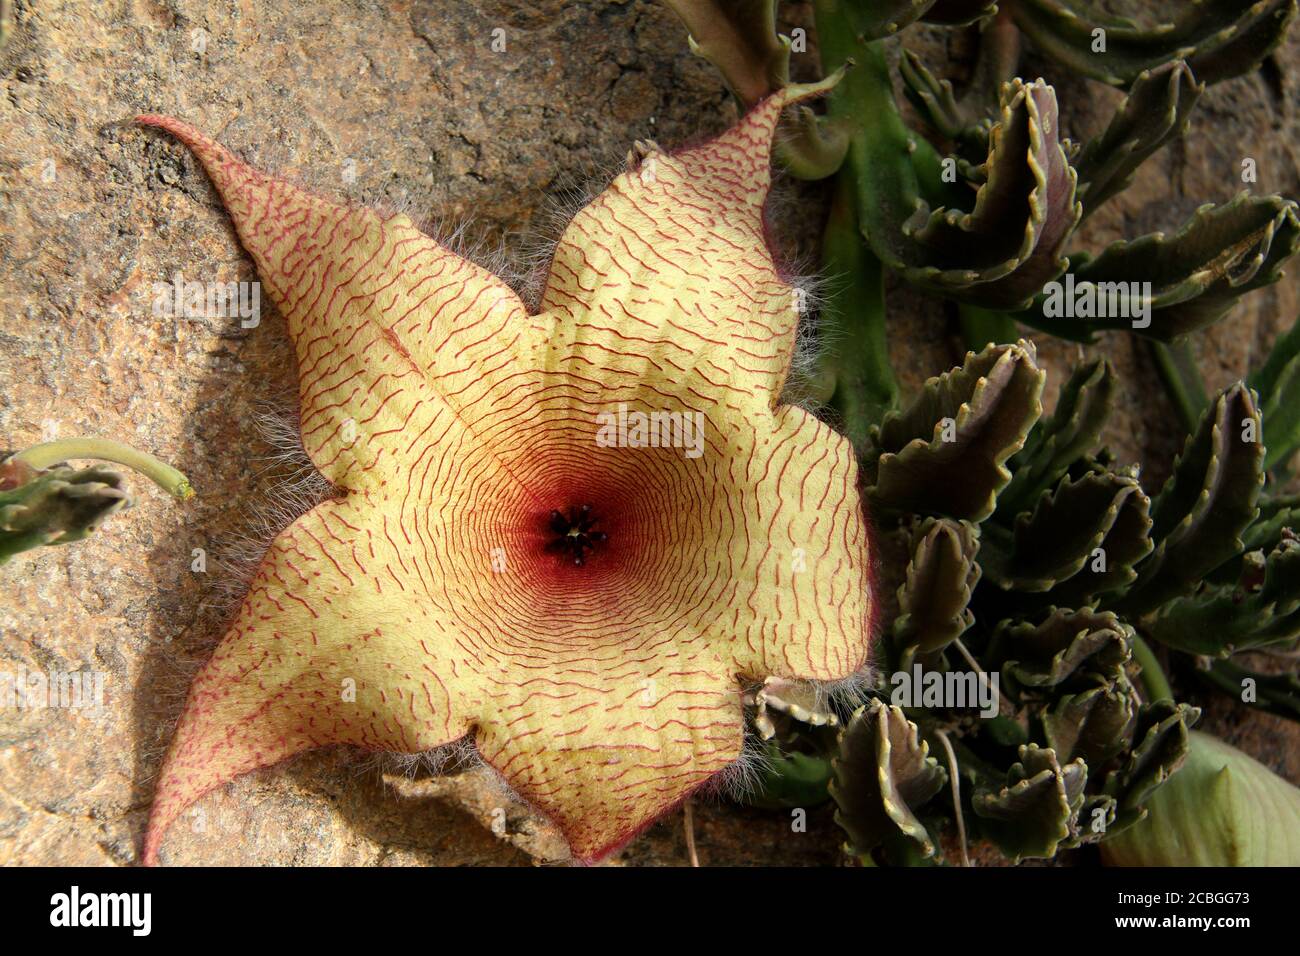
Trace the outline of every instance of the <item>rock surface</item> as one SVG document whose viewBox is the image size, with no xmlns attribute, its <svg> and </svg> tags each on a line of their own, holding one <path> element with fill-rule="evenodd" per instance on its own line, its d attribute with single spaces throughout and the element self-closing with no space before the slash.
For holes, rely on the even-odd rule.
<svg viewBox="0 0 1300 956">
<path fill-rule="evenodd" d="M 614 171 L 635 138 L 676 145 L 723 129 L 737 114 L 713 69 L 687 52 L 683 28 L 657 2 L 342 2 L 304 5 L 283 0 L 119 0 L 93 5 L 17 2 L 15 31 L 0 57 L 0 444 L 17 449 L 51 437 L 99 434 L 164 456 L 188 474 L 200 497 L 181 506 L 134 478 L 137 506 L 77 546 L 28 552 L 1 569 L 0 670 L 103 671 L 107 700 L 100 710 L 0 710 L 0 863 L 127 864 L 135 862 L 154 777 L 194 666 L 210 651 L 241 582 L 241 563 L 287 515 L 283 471 L 257 423 L 271 410 L 286 410 L 294 381 L 277 315 L 249 330 L 230 319 L 161 320 L 152 313 L 153 286 L 180 274 L 207 282 L 256 278 L 208 181 L 182 147 L 126 123 L 136 112 L 170 112 L 212 133 L 251 162 L 333 195 L 412 211 L 446 227 L 473 220 L 470 232 L 524 260 L 573 198 Z M 176 863 L 528 865 L 562 860 L 563 847 L 547 823 L 509 799 L 482 768 L 434 778 L 336 750 L 246 777 L 207 799 L 169 838 L 164 859 Z M 1091 221 L 1084 239 L 1094 247 L 1121 235 L 1173 227 L 1198 204 L 1235 194 L 1243 155 L 1258 160 L 1260 190 L 1300 195 L 1297 94 L 1300 41 L 1293 37 L 1265 72 L 1213 88 L 1202 101 L 1187 142 L 1155 157 L 1132 189 Z M 806 833 L 793 833 L 787 815 L 706 802 L 696 808 L 696 836 L 704 864 L 833 864 L 841 837 L 825 808 L 810 813 Z M 1167 472 L 1176 422 L 1144 353 L 1118 334 L 1097 347 L 1119 364 L 1126 394 L 1109 436 L 1114 448 L 1158 477 Z M 1300 286 L 1292 278 L 1253 297 L 1197 343 L 1211 388 L 1238 377 L 1297 314 Z M 914 385 L 960 357 L 949 319 L 935 303 L 897 289 L 891 296 L 892 354 L 904 384 Z M 1216 704 L 1209 726 L 1294 781 L 1300 778 L 1300 747 L 1293 726 Z M 1028 59 L 1059 87 L 1067 133 L 1080 139 L 1098 130 L 1117 95 Z M 812 262 L 822 188 L 788 185 L 782 204 L 790 254 Z M 652 827 L 612 862 L 633 865 L 685 863 L 680 814 Z M 958 79 L 970 68 L 968 37 L 918 29 L 908 41 Z M 1040 353 L 1053 371 L 1051 400 L 1078 348 L 1040 339 Z M 812 32 L 807 6 L 793 3 L 782 16 Z M 796 73 L 815 74 L 813 53 L 795 57 Z"/>
</svg>

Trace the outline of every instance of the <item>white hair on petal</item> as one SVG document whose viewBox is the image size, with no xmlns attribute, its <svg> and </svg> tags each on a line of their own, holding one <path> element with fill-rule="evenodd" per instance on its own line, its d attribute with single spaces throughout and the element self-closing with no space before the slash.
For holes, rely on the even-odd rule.
<svg viewBox="0 0 1300 956">
<path fill-rule="evenodd" d="M 257 403 L 252 420 L 255 429 L 269 451 L 252 459 L 262 464 L 257 477 L 270 476 L 261 496 L 245 508 L 241 528 L 222 540 L 211 561 L 219 573 L 212 576 L 211 596 L 203 603 L 233 612 L 246 594 L 249 582 L 263 558 L 270 543 L 284 528 L 322 502 L 338 495 L 338 489 L 315 468 L 302 445 L 297 414 L 289 410 L 283 402 L 273 398 Z"/>
<path fill-rule="evenodd" d="M 366 201 L 365 206 L 375 211 L 385 221 L 401 216 L 410 219 L 417 228 L 449 252 L 497 276 L 519 294 L 528 276 L 519 269 L 517 257 L 511 254 L 509 239 L 503 235 L 493 236 L 483 223 L 472 218 L 435 218 L 428 211 L 431 202 L 417 201 L 404 192 Z"/>
<path fill-rule="evenodd" d="M 421 755 L 424 765 L 429 773 L 434 775 L 480 767 L 486 765 L 475 743 L 475 738 L 471 732 L 464 736 L 441 747 L 428 751 Z"/>
<path fill-rule="evenodd" d="M 472 733 L 426 751 L 408 752 L 373 750 L 358 751 L 356 766 L 358 774 L 372 772 L 398 775 L 410 779 L 456 773 L 476 769 L 484 764 L 475 744 Z"/>
<path fill-rule="evenodd" d="M 780 399 L 781 403 L 799 406 L 811 412 L 816 412 L 821 403 L 817 395 L 817 375 L 821 357 L 829 342 L 819 321 L 820 315 L 830 294 L 837 288 L 837 284 L 821 273 L 813 255 L 807 252 L 793 255 L 782 249 L 771 249 L 778 273 L 792 290 L 798 314 L 798 323 L 787 376 Z M 774 182 L 765 210 L 765 219 L 769 224 L 788 221 L 805 211 L 799 204 L 808 201 L 791 187 L 787 179 L 779 176 Z"/>
<path fill-rule="evenodd" d="M 528 280 L 527 273 L 519 268 L 516 257 L 512 255 L 505 237 L 492 238 L 481 230 L 472 220 L 463 220 L 453 225 L 445 222 L 439 226 L 426 230 L 431 237 L 449 251 L 497 276 L 519 294 L 522 287 Z"/>
<path fill-rule="evenodd" d="M 800 316 L 790 358 L 790 365 L 780 398 L 782 404 L 797 405 L 809 411 L 815 411 L 821 403 L 818 398 L 815 380 L 825 346 L 819 335 L 815 316 L 805 313 Z"/>
<path fill-rule="evenodd" d="M 545 195 L 541 206 L 527 230 L 521 234 L 517 253 L 520 274 L 524 277 L 519 292 L 530 308 L 537 309 L 544 291 L 555 249 L 568 226 L 575 216 L 602 192 L 619 171 L 611 166 L 601 167 L 590 165 L 581 175 L 570 171 L 554 183 Z"/>
<path fill-rule="evenodd" d="M 797 287 L 806 289 L 808 306 L 801 318 L 792 357 L 790 371 L 781 399 L 784 404 L 794 404 L 816 414 L 834 427 L 840 427 L 836 411 L 824 404 L 824 396 L 820 394 L 825 385 L 817 381 L 824 354 L 836 348 L 845 333 L 840 326 L 822 320 L 828 301 L 838 293 L 848 281 L 844 275 L 813 274 L 796 279 Z"/>
<path fill-rule="evenodd" d="M 759 791 L 764 779 L 775 767 L 764 740 L 759 735 L 748 718 L 745 722 L 741 752 L 738 757 L 712 778 L 699 792 L 703 795 L 744 803 Z M 834 713 L 842 725 L 854 711 L 865 702 L 876 685 L 876 672 L 869 664 L 846 677 L 831 681 L 802 681 L 816 692 L 815 706 L 816 710 Z M 743 695 L 748 696 L 763 688 L 763 681 L 749 681 L 743 688 Z"/>
<path fill-rule="evenodd" d="M 716 774 L 697 792 L 702 796 L 743 803 L 758 792 L 764 779 L 775 767 L 763 741 L 750 725 L 746 722 L 740 755 Z"/>
<path fill-rule="evenodd" d="M 866 663 L 861 669 L 845 677 L 834 681 L 812 682 L 817 690 L 818 706 L 833 711 L 842 719 L 848 716 L 865 702 L 878 685 L 879 675 L 875 667 Z"/>
</svg>

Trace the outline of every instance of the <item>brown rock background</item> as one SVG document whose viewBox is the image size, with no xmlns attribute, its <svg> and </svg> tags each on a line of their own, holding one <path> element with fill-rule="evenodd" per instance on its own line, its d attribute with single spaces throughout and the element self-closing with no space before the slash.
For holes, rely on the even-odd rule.
<svg viewBox="0 0 1300 956">
<path fill-rule="evenodd" d="M 687 53 L 684 32 L 668 9 L 650 0 L 423 2 L 128 0 L 88 4 L 17 1 L 15 34 L 0 54 L 0 442 L 15 450 L 55 436 L 102 435 L 154 452 L 187 472 L 200 496 L 182 507 L 135 478 L 136 506 L 85 543 L 27 553 L 0 569 L 0 670 L 106 671 L 108 705 L 99 712 L 0 710 L 0 863 L 123 864 L 134 862 L 158 764 L 194 664 L 210 650 L 241 578 L 226 566 L 262 544 L 254 518 L 283 477 L 256 422 L 267 405 L 284 407 L 294 381 L 278 316 L 268 307 L 260 327 L 246 331 L 228 319 L 160 320 L 151 315 L 152 285 L 179 273 L 205 282 L 256 278 L 213 191 L 186 151 L 164 137 L 123 123 L 138 112 L 170 112 L 210 132 L 250 161 L 333 195 L 412 210 L 445 227 L 472 220 L 469 232 L 523 260 L 573 194 L 609 176 L 638 137 L 674 145 L 724 129 L 736 112 L 712 67 Z M 242 779 L 204 801 L 191 822 L 174 827 L 164 858 L 173 863 L 522 864 L 559 860 L 563 849 L 548 825 L 504 795 L 482 769 L 434 778 L 336 749 Z M 1088 223 L 1087 243 L 1174 227 L 1199 204 L 1237 193 L 1242 156 L 1258 160 L 1260 190 L 1300 196 L 1296 71 L 1300 39 L 1293 37 L 1262 73 L 1211 88 L 1196 113 L 1188 139 L 1148 163 L 1135 186 Z M 698 807 L 696 829 L 704 863 L 834 863 L 840 838 L 825 809 L 811 813 L 807 834 L 791 834 L 786 817 L 720 803 Z M 1127 391 L 1109 437 L 1121 454 L 1161 478 L 1175 449 L 1176 421 L 1143 351 L 1118 334 L 1098 346 L 1119 365 Z M 1209 385 L 1219 388 L 1259 361 L 1279 328 L 1296 317 L 1300 289 L 1293 278 L 1254 296 L 1198 343 Z M 937 304 L 898 289 L 891 296 L 892 359 L 906 385 L 946 368 L 961 355 L 950 319 Z M 1300 778 L 1300 744 L 1285 722 L 1214 704 L 1209 725 L 1294 781 Z M 1080 139 L 1099 131 L 1119 95 L 1028 57 L 1024 69 L 1058 85 L 1067 133 Z M 822 187 L 788 185 L 782 200 L 790 255 L 813 261 Z M 969 34 L 916 29 L 907 42 L 958 81 L 970 72 Z M 658 824 L 617 858 L 626 864 L 680 864 L 685 858 L 679 817 Z M 1039 339 L 1054 394 L 1077 347 Z M 807 5 L 788 4 L 782 17 L 813 32 Z M 796 74 L 816 73 L 815 53 L 795 56 Z M 207 573 L 190 571 L 194 548 L 206 550 Z M 505 52 L 491 51 L 494 30 L 504 30 Z"/>
</svg>

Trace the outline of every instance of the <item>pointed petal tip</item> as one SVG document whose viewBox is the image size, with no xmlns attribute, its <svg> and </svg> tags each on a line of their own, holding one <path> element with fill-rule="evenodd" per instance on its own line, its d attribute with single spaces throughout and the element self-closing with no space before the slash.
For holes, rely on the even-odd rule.
<svg viewBox="0 0 1300 956">
<path fill-rule="evenodd" d="M 189 149 L 201 163 L 228 206 L 236 192 L 251 185 L 260 184 L 264 176 L 238 159 L 222 145 L 193 126 L 179 119 L 162 114 L 140 114 L 133 119 L 136 124 L 160 129 L 170 134 Z"/>
<path fill-rule="evenodd" d="M 169 829 L 184 810 L 213 788 L 207 788 L 201 793 L 181 797 L 179 802 L 173 786 L 174 781 L 168 778 L 165 765 L 156 787 L 146 824 L 141 850 L 140 865 L 147 867 L 159 866 L 161 847 Z"/>
<path fill-rule="evenodd" d="M 192 149 L 218 147 L 215 142 L 191 125 L 173 117 L 163 114 L 140 114 L 134 117 L 134 122 L 138 125 L 158 128 L 167 131 Z"/>
<path fill-rule="evenodd" d="M 160 865 L 159 856 L 162 842 L 167 826 L 171 823 L 170 819 L 165 820 L 160 817 L 159 808 L 156 802 L 149 814 L 143 839 L 140 858 L 140 865 L 146 867 L 155 867 Z"/>
</svg>

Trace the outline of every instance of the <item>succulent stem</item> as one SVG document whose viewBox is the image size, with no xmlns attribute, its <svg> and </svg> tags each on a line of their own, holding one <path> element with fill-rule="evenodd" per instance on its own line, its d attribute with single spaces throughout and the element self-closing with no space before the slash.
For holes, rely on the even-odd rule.
<svg viewBox="0 0 1300 956">
<path fill-rule="evenodd" d="M 1141 636 L 1134 634 L 1132 646 L 1132 657 L 1141 667 L 1140 679 L 1148 698 L 1148 704 L 1159 700 L 1174 700 L 1173 691 L 1150 645 Z"/>
<path fill-rule="evenodd" d="M 188 499 L 195 494 L 188 480 L 181 472 L 151 455 L 117 442 L 98 438 L 77 438 L 53 441 L 36 445 L 10 457 L 7 462 L 20 463 L 39 470 L 70 459 L 91 459 L 108 461 L 123 465 L 151 480 L 166 492 L 180 500 Z"/>
<path fill-rule="evenodd" d="M 829 73 L 863 56 L 866 69 L 850 69 L 830 98 L 828 115 L 853 125 L 854 131 L 846 161 L 837 175 L 832 205 L 823 240 L 823 270 L 843 283 L 830 297 L 822 314 L 822 326 L 833 349 L 824 356 L 821 372 L 830 395 L 829 404 L 841 415 L 846 434 L 858 450 L 864 448 L 870 427 L 898 402 L 898 388 L 890 365 L 885 323 L 884 266 L 875 251 L 862 210 L 872 208 L 862 194 L 863 145 L 876 135 L 876 124 L 893 121 L 904 134 L 893 100 L 892 88 L 879 44 L 860 41 L 840 0 L 817 0 L 816 13 L 824 71 Z"/>
<path fill-rule="evenodd" d="M 844 0 L 815 0 L 815 18 L 824 73 L 828 73 L 851 61 L 855 64 L 829 97 L 828 115 L 849 117 L 857 123 L 841 175 L 853 177 L 860 229 L 875 253 L 885 264 L 896 267 L 902 264 L 892 247 L 894 224 L 913 214 L 920 192 L 916 169 L 910 157 L 924 140 L 912 133 L 904 123 L 895 102 L 890 71 L 882 41 L 867 42 L 859 37 Z"/>
<path fill-rule="evenodd" d="M 1187 340 L 1183 338 L 1170 345 L 1156 341 L 1150 341 L 1151 353 L 1166 390 L 1177 411 L 1186 432 L 1190 433 L 1195 430 L 1208 403 L 1204 385 Z"/>
<path fill-rule="evenodd" d="M 819 378 L 825 378 L 829 405 L 839 413 L 846 434 L 857 449 L 864 448 L 869 429 L 897 402 L 898 390 L 889 361 L 886 331 L 883 267 L 864 242 L 858 230 L 852 178 L 842 171 L 837 177 L 832 205 L 823 239 L 823 268 L 837 285 L 822 310 L 820 328 L 827 346 L 820 357 Z"/>
<path fill-rule="evenodd" d="M 1007 313 L 980 308 L 972 305 L 961 303 L 958 307 L 958 318 L 962 336 L 967 348 L 977 352 L 990 344 L 1005 344 L 1014 343 L 1019 339 L 1020 335 L 1016 321 Z"/>
</svg>

